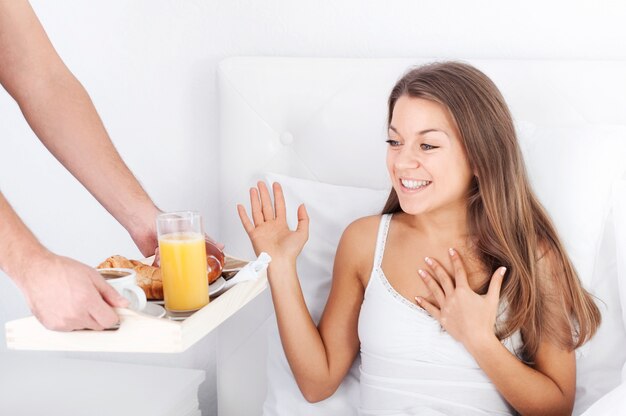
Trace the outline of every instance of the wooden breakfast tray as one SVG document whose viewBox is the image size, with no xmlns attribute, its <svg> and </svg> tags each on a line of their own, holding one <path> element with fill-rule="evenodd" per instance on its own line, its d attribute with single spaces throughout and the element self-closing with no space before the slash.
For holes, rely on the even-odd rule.
<svg viewBox="0 0 626 416">
<path fill-rule="evenodd" d="M 48 330 L 33 316 L 7 322 L 5 326 L 7 345 L 8 349 L 21 350 L 76 351 L 172 353 L 184 351 L 212 331 L 267 288 L 267 275 L 265 269 L 258 273 L 258 278 L 236 284 L 216 298 L 211 300 L 209 304 L 182 321 L 173 321 L 166 318 L 157 318 L 125 309 L 115 309 L 120 316 L 120 326 L 118 330 L 95 331 L 86 330 L 67 332 L 59 332 Z"/>
</svg>

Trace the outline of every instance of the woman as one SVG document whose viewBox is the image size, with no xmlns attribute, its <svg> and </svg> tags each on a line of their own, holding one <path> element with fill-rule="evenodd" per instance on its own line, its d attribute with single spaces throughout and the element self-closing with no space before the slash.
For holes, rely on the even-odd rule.
<svg viewBox="0 0 626 416">
<path fill-rule="evenodd" d="M 298 208 L 298 228 L 292 232 L 287 225 L 281 185 L 273 184 L 275 205 L 264 182 L 251 190 L 252 221 L 240 205 L 239 216 L 257 253 L 265 251 L 273 257 L 268 273 L 282 344 L 299 387 L 307 401 L 319 401 L 333 394 L 361 349 L 361 415 L 395 415 L 572 414 L 575 390 L 575 349 L 594 336 L 601 317 L 590 295 L 583 288 L 549 218 L 530 189 L 510 113 L 497 87 L 481 71 L 460 62 L 436 63 L 411 70 L 394 86 L 389 99 L 387 166 L 393 186 L 382 216 L 363 217 L 346 228 L 337 250 L 331 292 L 322 318 L 317 328 L 307 311 L 297 278 L 295 262 L 307 239 L 308 216 L 303 205 Z"/>
</svg>

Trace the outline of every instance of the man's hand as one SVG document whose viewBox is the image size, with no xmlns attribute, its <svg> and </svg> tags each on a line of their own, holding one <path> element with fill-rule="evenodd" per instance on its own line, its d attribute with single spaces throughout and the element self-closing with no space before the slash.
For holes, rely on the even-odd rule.
<svg viewBox="0 0 626 416">
<path fill-rule="evenodd" d="M 68 331 L 80 329 L 87 329 L 100 330 L 112 327 L 119 322 L 119 318 L 112 307 L 128 307 L 128 301 L 116 292 L 100 275 L 95 269 L 74 260 L 49 253 L 41 258 L 35 259 L 29 266 L 20 282 L 21 288 L 33 313 L 46 328 L 59 331 Z"/>
</svg>

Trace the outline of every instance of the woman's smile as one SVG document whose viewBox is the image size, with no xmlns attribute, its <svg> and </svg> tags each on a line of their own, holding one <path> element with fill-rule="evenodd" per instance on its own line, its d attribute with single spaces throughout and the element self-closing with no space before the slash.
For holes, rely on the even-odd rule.
<svg viewBox="0 0 626 416">
<path fill-rule="evenodd" d="M 416 179 L 400 178 L 399 180 L 401 191 L 404 193 L 415 193 L 420 192 L 426 189 L 432 182 L 432 181 Z"/>
</svg>

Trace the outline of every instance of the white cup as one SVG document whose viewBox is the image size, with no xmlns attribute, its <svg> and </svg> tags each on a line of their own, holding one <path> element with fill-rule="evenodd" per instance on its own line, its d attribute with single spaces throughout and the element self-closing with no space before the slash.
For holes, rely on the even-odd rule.
<svg viewBox="0 0 626 416">
<path fill-rule="evenodd" d="M 133 269 L 121 268 L 102 268 L 97 270 L 109 285 L 110 284 L 116 291 L 130 302 L 130 308 L 136 311 L 140 311 L 145 308 L 147 301 L 145 293 L 136 283 L 136 274 Z"/>
</svg>

